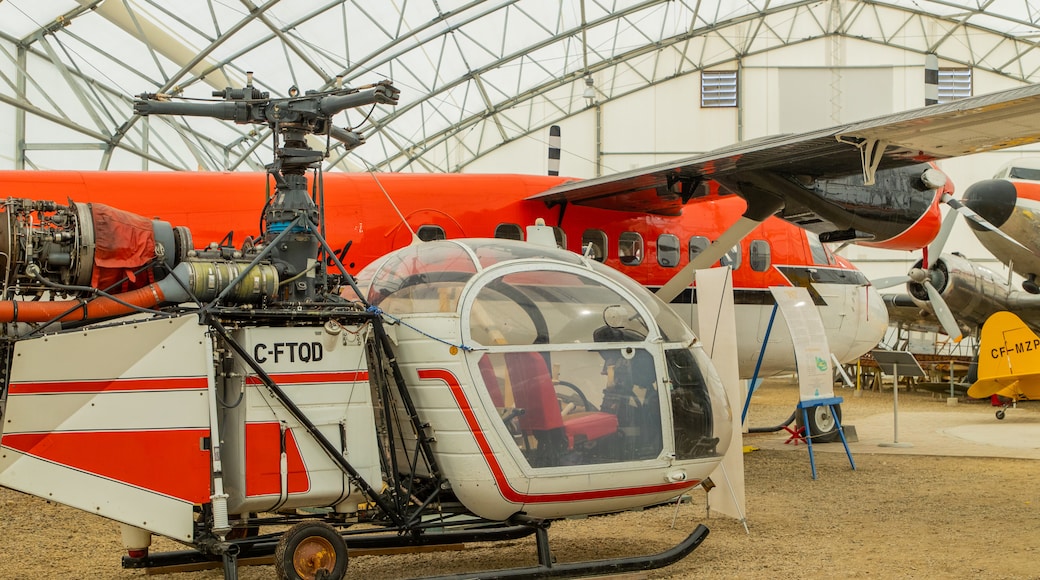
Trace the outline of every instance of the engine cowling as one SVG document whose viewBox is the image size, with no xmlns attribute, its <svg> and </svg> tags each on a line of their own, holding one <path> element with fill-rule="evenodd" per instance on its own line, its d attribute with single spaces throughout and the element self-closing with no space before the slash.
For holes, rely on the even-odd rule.
<svg viewBox="0 0 1040 580">
<path fill-rule="evenodd" d="M 48 282 L 64 287 L 62 293 L 69 294 L 88 292 L 89 287 L 107 290 L 115 283 L 121 291 L 143 287 L 157 278 L 161 278 L 187 257 L 192 248 L 192 238 L 189 230 L 158 219 L 150 219 L 102 204 L 71 203 L 62 205 L 55 202 L 24 199 L 7 199 L 3 208 L 3 217 L 0 221 L 0 271 L 3 275 L 5 296 L 11 297 L 14 287 L 21 294 L 43 289 L 41 284 Z"/>
<path fill-rule="evenodd" d="M 1007 308 L 1009 292 L 1005 279 L 992 270 L 974 263 L 957 254 L 943 254 L 926 272 L 933 284 L 954 314 L 962 330 L 969 330 L 982 324 L 991 313 Z M 907 283 L 907 290 L 915 304 L 926 311 L 930 311 L 930 303 L 927 292 L 921 283 L 913 281 Z M 913 267 L 920 268 L 923 262 L 919 261 Z"/>
</svg>

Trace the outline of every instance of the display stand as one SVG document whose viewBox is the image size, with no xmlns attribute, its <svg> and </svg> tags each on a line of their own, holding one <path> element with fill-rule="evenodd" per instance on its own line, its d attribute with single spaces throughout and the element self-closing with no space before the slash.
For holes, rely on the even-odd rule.
<svg viewBox="0 0 1040 580">
<path fill-rule="evenodd" d="M 812 442 L 814 436 L 809 419 L 810 412 L 815 412 L 818 407 L 826 407 L 835 421 L 835 427 L 841 439 L 853 470 L 856 468 L 840 421 L 837 408 L 843 399 L 834 395 L 832 362 L 834 358 L 829 348 L 825 330 L 819 311 L 807 289 L 802 287 L 771 287 L 770 290 L 780 311 L 783 315 L 791 335 L 799 382 L 799 401 L 796 407 L 796 413 L 801 413 L 804 428 L 800 438 L 807 443 L 813 479 L 818 479 Z M 798 433 L 794 432 L 788 442 L 799 442 Z"/>
<path fill-rule="evenodd" d="M 809 410 L 819 406 L 827 406 L 835 422 L 836 429 L 841 439 L 852 469 L 857 470 L 852 456 L 839 418 L 835 407 L 843 401 L 842 397 L 831 397 L 800 401 L 797 406 L 798 410 L 803 414 L 803 425 L 809 425 Z M 814 457 L 811 434 L 805 434 L 804 439 L 807 444 L 813 479 L 817 479 L 817 472 Z"/>
<path fill-rule="evenodd" d="M 890 369 L 893 377 L 893 398 L 894 410 L 893 417 L 894 435 L 892 443 L 881 442 L 878 446 L 887 447 L 912 447 L 912 443 L 900 442 L 898 436 L 898 392 L 900 375 L 905 376 L 918 377 L 927 376 L 911 352 L 876 349 L 870 352 L 879 366 L 880 371 L 884 376 L 886 369 Z"/>
</svg>

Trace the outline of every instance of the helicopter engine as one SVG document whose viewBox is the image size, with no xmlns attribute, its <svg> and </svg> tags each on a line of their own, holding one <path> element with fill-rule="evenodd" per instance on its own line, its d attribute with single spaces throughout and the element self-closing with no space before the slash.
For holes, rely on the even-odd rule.
<svg viewBox="0 0 1040 580">
<path fill-rule="evenodd" d="M 103 289 L 119 284 L 125 275 L 124 289 L 138 288 L 162 276 L 186 259 L 192 243 L 190 230 L 156 219 L 152 220 L 105 205 L 70 202 L 65 206 L 55 202 L 24 199 L 7 199 L 4 205 L 3 217 L 0 221 L 0 270 L 3 276 L 5 294 L 31 292 L 43 286 L 62 286 L 68 295 L 86 291 L 85 286 Z"/>
<path fill-rule="evenodd" d="M 0 302 L 0 323 L 23 322 L 35 323 L 59 320 L 66 322 L 105 318 L 165 303 L 177 303 L 192 300 L 212 300 L 225 294 L 228 302 L 258 304 L 273 299 L 279 286 L 279 268 L 268 261 L 249 266 L 260 248 L 250 242 L 240 250 L 213 244 L 204 249 L 192 249 L 192 237 L 189 229 L 103 205 L 71 202 L 65 206 L 49 200 L 7 199 L 0 213 L 0 273 L 3 277 L 3 298 Z M 250 273 L 232 287 L 232 282 L 248 269 Z M 85 304 L 80 300 L 95 296 L 100 297 Z"/>
</svg>

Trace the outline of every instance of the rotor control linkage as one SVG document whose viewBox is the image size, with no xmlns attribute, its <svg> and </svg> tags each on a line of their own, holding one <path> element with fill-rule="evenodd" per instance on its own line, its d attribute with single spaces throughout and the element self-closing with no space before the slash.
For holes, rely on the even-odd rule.
<svg viewBox="0 0 1040 580">
<path fill-rule="evenodd" d="M 397 105 L 400 91 L 387 80 L 357 88 L 342 88 L 324 92 L 308 91 L 302 95 L 293 86 L 289 97 L 271 99 L 268 92 L 262 92 L 252 86 L 251 77 L 248 85 L 242 89 L 228 88 L 222 91 L 215 91 L 212 95 L 223 97 L 223 101 L 209 102 L 172 102 L 169 95 L 161 93 L 142 93 L 134 103 L 134 112 L 143 116 L 156 114 L 207 117 L 232 121 L 238 124 L 293 125 L 310 133 L 327 135 L 351 148 L 361 145 L 364 141 L 363 136 L 353 131 L 334 126 L 329 121 L 334 115 L 348 109 L 374 104 Z"/>
<path fill-rule="evenodd" d="M 254 258 L 268 257 L 284 284 L 280 284 L 276 300 L 285 302 L 308 303 L 332 292 L 337 285 L 326 269 L 323 254 L 327 246 L 323 238 L 323 191 L 312 195 L 306 174 L 310 170 L 321 172 L 320 163 L 328 153 L 312 149 L 305 137 L 309 134 L 326 135 L 344 144 L 348 151 L 364 143 L 364 136 L 353 130 L 334 126 L 331 121 L 334 115 L 347 109 L 370 105 L 396 105 L 400 92 L 388 79 L 358 88 L 343 87 L 338 77 L 332 91 L 308 91 L 301 94 L 295 86 L 290 88 L 286 98 L 274 98 L 253 86 L 252 73 L 248 73 L 246 87 L 239 89 L 228 88 L 211 93 L 222 100 L 207 102 L 171 102 L 171 95 L 159 93 L 142 93 L 134 104 L 135 113 L 143 116 L 159 114 L 207 117 L 233 121 L 238 124 L 262 124 L 271 128 L 274 139 L 274 161 L 266 167 L 276 190 L 264 207 L 262 243 L 267 245 L 264 256 L 250 256 Z"/>
</svg>

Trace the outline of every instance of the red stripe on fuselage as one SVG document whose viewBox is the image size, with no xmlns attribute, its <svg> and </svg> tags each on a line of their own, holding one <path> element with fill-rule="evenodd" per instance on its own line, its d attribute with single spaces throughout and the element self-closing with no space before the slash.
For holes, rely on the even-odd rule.
<svg viewBox="0 0 1040 580">
<path fill-rule="evenodd" d="M 277 422 L 251 423 L 247 422 L 245 426 L 245 435 L 246 497 L 277 495 L 281 492 L 281 471 L 280 467 L 281 445 L 281 425 Z M 287 493 L 302 493 L 308 491 L 310 485 L 309 476 L 298 445 L 291 429 L 286 431 L 285 438 Z"/>
<path fill-rule="evenodd" d="M 199 504 L 208 503 L 210 494 L 210 453 L 202 441 L 210 435 L 209 429 L 189 429 L 114 431 L 23 433 L 3 435 L 0 445 L 46 461 L 192 503 Z"/>
<path fill-rule="evenodd" d="M 360 382 L 368 381 L 368 371 L 348 371 L 346 372 L 288 373 L 269 373 L 269 377 L 278 384 L 304 384 L 327 383 Z M 263 385 L 262 379 L 255 375 L 249 375 L 246 379 L 246 385 Z"/>
<path fill-rule="evenodd" d="M 123 378 L 86 381 L 38 381 L 12 382 L 9 386 L 8 393 L 14 395 L 41 394 L 60 394 L 141 391 L 189 390 L 206 389 L 208 384 L 206 377 L 169 377 L 167 378 Z"/>
<path fill-rule="evenodd" d="M 1017 198 L 1021 200 L 1026 200 L 1038 203 L 1040 203 L 1040 183 L 1032 182 L 1025 182 L 1017 180 L 1008 180 L 1013 184 L 1015 189 Z"/>
<path fill-rule="evenodd" d="M 516 503 L 552 503 L 619 498 L 684 490 L 698 485 L 700 481 L 691 481 L 645 486 L 597 489 L 572 492 L 564 492 L 533 494 L 521 492 L 512 487 L 487 438 L 480 427 L 475 414 L 456 376 L 449 371 L 442 369 L 425 369 L 417 371 L 419 378 L 425 380 L 439 380 L 447 384 L 474 437 L 503 497 L 508 501 Z"/>
</svg>

